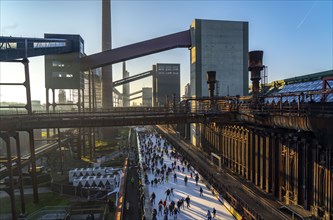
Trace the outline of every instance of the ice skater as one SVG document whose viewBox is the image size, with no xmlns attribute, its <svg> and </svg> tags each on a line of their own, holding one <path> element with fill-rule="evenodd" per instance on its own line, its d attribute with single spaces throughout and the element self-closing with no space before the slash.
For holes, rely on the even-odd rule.
<svg viewBox="0 0 333 220">
<path fill-rule="evenodd" d="M 196 185 L 198 185 L 198 182 L 199 178 L 198 174 L 196 174 L 195 179 Z"/>
<path fill-rule="evenodd" d="M 187 183 L 188 179 L 186 175 L 184 178 L 185 187 L 186 185 L 187 187 Z"/>
<path fill-rule="evenodd" d="M 187 208 L 191 207 L 190 206 L 190 199 L 189 195 L 188 195 L 185 200 L 187 204 Z"/>
<path fill-rule="evenodd" d="M 216 210 L 214 206 L 212 213 L 213 214 L 213 218 L 217 217 L 216 216 Z"/>
<path fill-rule="evenodd" d="M 171 199 L 171 193 L 170 189 L 168 189 L 165 191 L 166 197 L 165 201 L 166 200 L 167 200 L 168 197 L 170 201 Z"/>
<path fill-rule="evenodd" d="M 209 209 L 206 215 L 207 219 L 207 220 L 211 220 L 212 218 L 210 211 Z"/>
<path fill-rule="evenodd" d="M 203 190 L 201 186 L 200 188 L 200 197 L 204 196 L 203 195 Z"/>
</svg>

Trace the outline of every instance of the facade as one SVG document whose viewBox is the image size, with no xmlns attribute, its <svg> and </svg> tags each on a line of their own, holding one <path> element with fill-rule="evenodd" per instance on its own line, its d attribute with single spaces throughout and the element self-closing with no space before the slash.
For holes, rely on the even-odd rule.
<svg viewBox="0 0 333 220">
<path fill-rule="evenodd" d="M 195 19 L 192 23 L 191 27 L 193 31 L 192 39 L 193 43 L 191 50 L 191 54 L 190 58 L 191 62 L 191 72 L 190 76 L 191 94 L 192 97 L 199 97 L 208 96 L 208 86 L 206 80 L 206 71 L 216 71 L 216 80 L 219 81 L 219 95 L 223 96 L 228 95 L 234 96 L 235 95 L 248 95 L 248 22 L 226 21 Z M 198 125 L 194 124 L 191 127 L 191 142 L 196 146 L 200 147 L 200 130 Z M 196 106 L 191 107 L 196 108 Z"/>
<path fill-rule="evenodd" d="M 154 106 L 164 106 L 171 105 L 175 101 L 177 104 L 180 100 L 180 64 L 159 63 L 153 66 L 153 100 L 155 101 Z"/>
<path fill-rule="evenodd" d="M 73 52 L 59 55 L 45 55 L 45 85 L 46 89 L 82 89 L 84 86 L 84 79 L 83 72 L 80 71 L 80 57 L 84 56 L 84 42 L 80 35 L 53 34 L 45 34 L 44 37 L 47 38 L 53 38 L 68 39 L 68 43 L 72 44 Z"/>
<path fill-rule="evenodd" d="M 301 129 L 284 129 L 271 126 L 263 126 L 255 124 L 234 124 L 207 123 L 200 126 L 202 150 L 209 154 L 214 153 L 220 156 L 223 167 L 232 171 L 252 183 L 263 191 L 275 197 L 285 206 L 297 206 L 303 208 L 302 213 L 313 214 L 316 218 L 331 220 L 333 216 L 333 162 L 332 139 L 330 139 L 332 127 L 326 127 L 326 132 L 305 131 Z M 266 98 L 265 102 L 271 108 L 277 108 L 280 96 L 283 108 L 290 108 L 300 98 L 301 104 L 312 102 L 314 106 L 321 106 L 322 99 L 321 92 L 323 88 L 323 83 L 326 78 L 331 80 L 326 82 L 330 89 L 333 85 L 333 70 L 276 81 L 269 84 L 271 87 L 267 94 L 274 98 Z M 325 102 L 333 102 L 333 94 L 327 94 Z M 308 114 L 309 121 L 313 121 L 312 116 Z M 290 94 L 302 94 L 302 96 L 294 96 Z"/>
<path fill-rule="evenodd" d="M 142 105 L 144 106 L 151 107 L 152 105 L 152 88 L 142 88 Z"/>
</svg>

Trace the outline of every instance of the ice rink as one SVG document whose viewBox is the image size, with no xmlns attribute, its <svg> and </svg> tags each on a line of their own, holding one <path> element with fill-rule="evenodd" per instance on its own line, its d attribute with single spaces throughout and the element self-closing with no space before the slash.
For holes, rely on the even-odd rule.
<svg viewBox="0 0 333 220">
<path fill-rule="evenodd" d="M 146 172 L 142 171 L 143 174 L 146 173 L 148 178 L 149 184 L 147 181 L 145 187 L 147 187 L 149 195 L 144 195 L 149 198 L 153 192 L 156 194 L 155 203 L 146 202 L 145 206 L 152 206 L 150 210 L 157 209 L 157 220 L 165 220 L 164 207 L 161 214 L 159 211 L 158 204 L 160 200 L 166 200 L 166 207 L 168 207 L 172 200 L 175 202 L 177 208 L 177 201 L 188 196 L 190 197 L 190 206 L 188 209 L 185 201 L 183 209 L 182 205 L 176 219 L 208 219 L 207 214 L 209 209 L 211 213 L 214 207 L 216 210 L 216 217 L 214 218 L 212 213 L 212 219 L 235 219 L 234 218 L 215 196 L 212 195 L 211 191 L 207 188 L 202 179 L 199 178 L 198 185 L 196 185 L 195 176 L 196 172 L 191 165 L 189 170 L 186 165 L 187 162 L 192 163 L 186 160 L 174 150 L 170 144 L 165 141 L 163 137 L 157 136 L 154 134 L 150 133 L 147 135 L 141 136 L 139 145 L 140 161 L 146 168 Z M 166 199 L 166 190 L 173 188 L 173 195 L 171 194 L 170 198 Z M 163 173 L 164 181 L 162 181 L 162 173 L 157 174 L 157 168 L 160 172 L 163 164 L 166 168 Z M 172 170 L 168 176 L 168 182 L 166 182 L 166 172 L 169 166 Z M 175 219 L 175 215 L 170 215 L 170 210 L 167 219 Z M 147 219 L 152 219 L 152 213 L 146 213 Z M 155 179 L 159 180 L 157 184 L 153 183 L 152 186 L 151 181 Z M 152 171 L 153 163 L 154 159 L 156 161 L 154 167 L 154 174 Z M 188 179 L 186 187 L 184 179 L 186 175 Z M 200 186 L 203 190 L 203 195 L 200 197 Z M 176 163 L 175 170 L 172 169 L 172 163 Z M 161 157 L 163 151 L 163 163 L 161 164 Z M 174 172 L 177 176 L 176 181 L 174 179 Z M 174 157 L 171 157 L 171 152 L 174 152 Z M 168 156 L 166 152 L 166 148 L 168 152 Z M 183 159 L 183 166 L 181 162 Z M 180 170 L 177 169 L 179 165 Z"/>
</svg>

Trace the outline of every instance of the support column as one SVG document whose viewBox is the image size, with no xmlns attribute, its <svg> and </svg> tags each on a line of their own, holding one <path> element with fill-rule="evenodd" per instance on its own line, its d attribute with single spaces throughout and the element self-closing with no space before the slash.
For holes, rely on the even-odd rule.
<svg viewBox="0 0 333 220">
<path fill-rule="evenodd" d="M 313 196 L 312 194 L 313 200 L 312 204 L 313 209 L 314 210 L 312 210 L 315 215 L 317 215 L 318 199 L 318 184 L 318 175 L 319 170 L 318 167 L 318 148 L 317 150 L 318 145 L 316 143 L 315 147 L 313 147 L 312 151 L 313 159 L 312 157 L 313 169 L 314 173 L 313 174 Z"/>
<path fill-rule="evenodd" d="M 10 138 L 8 134 L 9 133 L 0 133 L 1 137 L 4 141 L 6 143 L 7 157 L 7 164 L 6 164 L 8 172 L 9 182 L 9 186 L 8 193 L 10 197 L 11 208 L 12 214 L 12 219 L 16 219 L 16 206 L 15 202 L 14 185 L 13 175 L 12 164 L 12 158 L 10 142 Z"/>
<path fill-rule="evenodd" d="M 255 171 L 254 173 L 255 167 L 255 155 L 254 138 L 253 130 L 250 130 L 249 133 L 249 147 L 250 145 L 249 152 L 249 175 L 251 182 L 255 183 Z"/>
<path fill-rule="evenodd" d="M 230 156 L 231 142 L 231 136 L 230 127 L 228 127 L 227 132 L 227 166 L 230 170 L 231 168 L 231 160 Z"/>
<path fill-rule="evenodd" d="M 264 148 L 264 138 L 261 134 L 260 136 L 259 155 L 259 171 L 260 177 L 259 175 L 260 182 L 259 180 L 260 187 L 263 191 L 264 189 L 264 174 L 265 176 L 264 167 L 264 160 L 265 162 L 264 155 L 265 157 Z"/>
<path fill-rule="evenodd" d="M 300 181 L 300 187 L 298 199 L 299 199 L 299 204 L 303 206 L 306 209 L 308 209 L 307 200 L 307 192 L 306 188 L 308 187 L 307 185 L 307 181 L 308 163 L 307 156 L 308 146 L 305 139 L 302 139 L 300 143 L 299 144 L 299 167 L 301 168 L 300 171 L 299 175 Z"/>
<path fill-rule="evenodd" d="M 272 158 L 270 156 L 271 145 L 270 141 L 270 137 L 267 135 L 265 138 L 265 188 L 267 193 L 269 193 L 271 189 L 271 178 L 272 180 L 271 172 L 271 168 L 270 163 Z"/>
<path fill-rule="evenodd" d="M 34 140 L 34 133 L 33 129 L 32 129 L 28 131 L 29 135 L 30 156 L 31 170 L 31 174 L 33 193 L 33 202 L 36 203 L 34 204 L 39 203 L 38 192 L 37 180 L 36 167 L 35 149 Z"/>
<path fill-rule="evenodd" d="M 93 153 L 94 155 L 92 140 L 92 130 L 89 126 L 88 130 L 89 134 L 88 136 L 89 148 L 89 157 L 92 162 L 93 159 Z"/>
<path fill-rule="evenodd" d="M 245 164 L 244 163 L 245 169 L 244 167 L 245 174 L 245 178 L 248 179 L 249 179 L 249 153 L 250 155 L 249 146 L 249 131 L 247 130 L 245 130 L 244 138 L 245 138 L 244 142 L 245 150 L 244 158 Z"/>
<path fill-rule="evenodd" d="M 237 132 L 235 128 L 233 128 L 232 131 L 232 144 L 233 142 L 232 151 L 233 165 L 232 170 L 233 168 L 233 171 L 237 173 L 237 156 L 236 154 L 238 145 L 237 147 Z"/>
<path fill-rule="evenodd" d="M 23 61 L 22 60 L 25 70 L 25 79 L 24 86 L 26 87 L 26 91 L 27 101 L 26 107 L 28 114 L 32 114 L 32 110 L 31 97 L 30 80 L 29 67 L 29 60 L 26 58 L 24 58 Z"/>
<path fill-rule="evenodd" d="M 283 201 L 283 187 L 285 187 L 284 184 L 284 175 L 285 169 L 284 171 L 285 160 L 284 160 L 286 156 L 285 154 L 286 154 L 283 150 L 283 146 L 281 138 L 281 136 L 279 136 L 278 143 L 278 156 L 279 160 L 278 169 L 279 170 L 278 175 L 278 181 L 279 185 L 278 186 L 279 200 L 282 201 Z"/>
<path fill-rule="evenodd" d="M 255 185 L 259 185 L 259 157 L 259 139 L 258 134 L 255 133 L 254 137 L 255 139 L 254 148 L 255 146 L 255 159 L 254 157 L 255 163 Z"/>
<path fill-rule="evenodd" d="M 298 204 L 298 189 L 299 173 L 298 169 L 299 157 L 299 141 L 298 143 L 297 138 L 294 139 L 295 146 L 294 165 L 294 179 L 293 183 L 294 187 L 293 191 L 294 199 L 294 204 Z"/>
<path fill-rule="evenodd" d="M 287 205 L 290 204 L 290 196 L 291 192 L 290 185 L 290 179 L 291 175 L 290 168 L 290 142 L 288 138 L 287 142 L 286 151 L 286 162 L 285 177 L 286 175 L 285 182 L 285 202 Z"/>
<path fill-rule="evenodd" d="M 78 143 L 77 149 L 78 159 L 81 159 L 82 157 L 82 138 L 81 140 L 82 132 L 82 128 L 79 128 L 78 139 L 77 143 Z"/>
<path fill-rule="evenodd" d="M 328 149 L 327 149 L 325 157 L 326 157 L 326 167 L 324 168 L 325 176 L 325 191 L 327 192 L 324 192 L 325 197 L 324 198 L 325 213 L 324 215 L 326 220 L 330 220 L 330 216 L 329 218 L 330 212 L 330 184 L 331 180 L 330 179 L 331 177 L 329 168 L 328 168 L 330 164 L 329 162 L 330 158 L 329 160 L 330 153 Z"/>
<path fill-rule="evenodd" d="M 237 130 L 237 150 L 236 154 L 237 158 L 237 170 L 238 174 L 242 175 L 242 159 L 241 161 L 242 153 L 242 147 L 241 132 L 239 128 Z"/>
<path fill-rule="evenodd" d="M 328 186 L 327 199 L 327 211 L 325 214 L 325 216 L 329 216 L 330 213 L 333 213 L 333 176 L 332 172 L 333 162 L 332 156 L 333 158 L 333 153 L 331 149 L 328 149 L 328 154 L 327 177 L 328 181 L 327 186 Z M 331 168 L 331 169 L 328 168 L 332 167 Z"/>
<path fill-rule="evenodd" d="M 58 137 L 58 143 L 60 155 L 60 169 L 61 175 L 63 175 L 63 171 L 64 171 L 63 167 L 63 163 L 64 163 L 62 150 L 61 143 L 61 135 L 60 128 L 57 129 Z"/>
<path fill-rule="evenodd" d="M 21 211 L 22 214 L 25 214 L 26 210 L 25 209 L 24 190 L 23 183 L 22 169 L 21 160 L 21 154 L 20 147 L 19 134 L 17 131 L 14 136 L 16 142 L 17 156 L 18 157 L 17 160 L 18 171 L 19 179 L 18 181 L 19 185 L 20 193 Z"/>
<path fill-rule="evenodd" d="M 272 192 L 274 196 L 278 197 L 279 193 L 278 186 L 279 186 L 278 182 L 279 176 L 279 147 L 277 143 L 277 138 L 273 132 L 271 135 L 271 140 L 270 144 L 271 150 L 271 181 L 272 187 L 271 185 Z"/>
</svg>

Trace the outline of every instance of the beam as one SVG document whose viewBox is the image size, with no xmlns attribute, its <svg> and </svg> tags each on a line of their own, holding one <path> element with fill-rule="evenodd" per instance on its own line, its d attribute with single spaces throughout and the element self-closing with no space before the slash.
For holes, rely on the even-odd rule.
<svg viewBox="0 0 333 220">
<path fill-rule="evenodd" d="M 152 71 L 148 71 L 132 76 L 122 79 L 118 80 L 113 82 L 113 85 L 114 87 L 126 84 L 140 79 L 148 77 L 152 75 Z"/>
<path fill-rule="evenodd" d="M 91 55 L 80 58 L 81 70 L 85 70 L 92 69 L 105 66 L 140 57 L 172 49 L 177 48 L 188 48 L 192 46 L 191 39 L 191 31 L 189 30 L 184 31 L 161 37 L 156 38 L 149 40 L 125 46 L 118 48 L 105 51 Z"/>
</svg>

